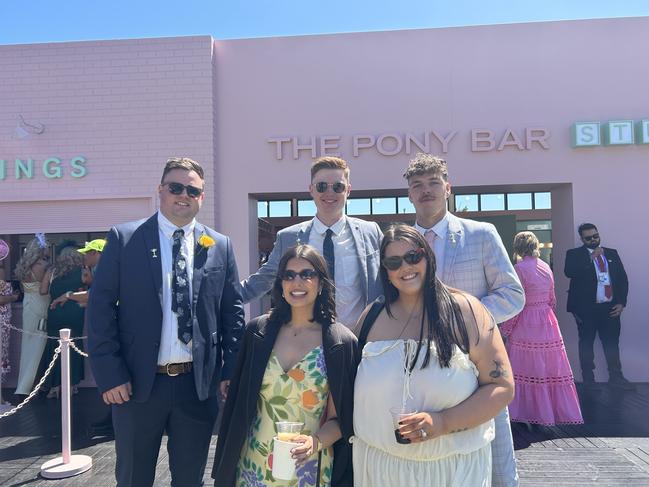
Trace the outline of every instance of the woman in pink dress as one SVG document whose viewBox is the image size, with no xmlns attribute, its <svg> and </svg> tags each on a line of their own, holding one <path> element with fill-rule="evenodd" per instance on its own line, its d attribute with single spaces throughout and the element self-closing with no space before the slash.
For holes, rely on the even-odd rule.
<svg viewBox="0 0 649 487">
<path fill-rule="evenodd" d="M 514 400 L 508 405 L 512 421 L 543 425 L 566 424 L 579 424 L 583 422 L 571 368 L 566 353 L 563 341 L 554 310 L 556 304 L 553 274 L 548 265 L 539 258 L 539 241 L 532 232 L 520 232 L 514 238 L 514 252 L 523 259 L 514 266 L 525 291 L 526 303 L 520 314 L 504 323 L 501 328 L 501 333 L 507 337 L 506 347 L 508 352 L 515 380 L 516 392 Z"/>
</svg>

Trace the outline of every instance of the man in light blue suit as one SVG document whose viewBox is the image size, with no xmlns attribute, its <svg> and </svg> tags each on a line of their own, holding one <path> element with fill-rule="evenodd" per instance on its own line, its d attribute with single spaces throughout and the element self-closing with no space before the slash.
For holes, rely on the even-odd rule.
<svg viewBox="0 0 649 487">
<path fill-rule="evenodd" d="M 312 245 L 325 257 L 336 288 L 336 308 L 339 321 L 353 329 L 364 308 L 382 293 L 379 275 L 380 256 L 379 251 L 382 233 L 377 224 L 344 215 L 345 206 L 351 187 L 347 163 L 339 157 L 327 156 L 316 160 L 311 168 L 311 182 L 309 189 L 317 209 L 316 216 L 312 219 L 286 228 L 278 232 L 273 249 L 268 259 L 259 270 L 241 283 L 244 303 L 265 295 L 271 288 L 277 272 L 278 264 L 285 251 L 299 243 Z"/>
<path fill-rule="evenodd" d="M 493 316 L 496 323 L 501 323 L 518 314 L 524 306 L 524 292 L 499 235 L 493 225 L 457 217 L 447 212 L 447 201 L 451 193 L 446 160 L 427 154 L 417 154 L 403 174 L 408 183 L 408 195 L 416 210 L 416 229 L 425 236 L 435 254 L 439 278 L 447 285 L 465 291 L 477 297 Z M 492 486 L 518 486 L 518 481 L 508 412 L 506 408 L 495 418 L 496 435 L 492 444 L 493 462 Z"/>
</svg>

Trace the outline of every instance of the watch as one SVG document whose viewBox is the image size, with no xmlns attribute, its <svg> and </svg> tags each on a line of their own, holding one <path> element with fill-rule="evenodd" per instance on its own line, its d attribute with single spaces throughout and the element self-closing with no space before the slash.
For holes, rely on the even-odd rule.
<svg viewBox="0 0 649 487">
<path fill-rule="evenodd" d="M 70 299 L 70 296 L 73 294 L 72 291 L 68 291 L 65 293 L 65 297 L 68 299 Z"/>
</svg>

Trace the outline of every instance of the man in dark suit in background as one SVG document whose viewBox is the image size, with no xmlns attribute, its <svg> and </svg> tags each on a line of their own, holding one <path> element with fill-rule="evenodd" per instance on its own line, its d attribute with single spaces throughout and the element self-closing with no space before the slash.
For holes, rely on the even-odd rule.
<svg viewBox="0 0 649 487">
<path fill-rule="evenodd" d="M 145 220 L 123 224 L 111 229 L 91 288 L 88 310 L 90 360 L 95 379 L 105 402 L 112 405 L 116 453 L 116 474 L 118 486 L 153 486 L 157 458 L 163 433 L 168 435 L 169 464 L 173 486 L 201 486 L 213 426 L 218 412 L 217 389 L 225 394 L 234 365 L 244 322 L 244 316 L 237 269 L 229 238 L 195 221 L 204 197 L 204 179 L 202 166 L 189 158 L 172 158 L 165 166 L 159 187 L 160 211 Z"/>
<path fill-rule="evenodd" d="M 570 280 L 567 308 L 574 316 L 578 327 L 579 339 L 579 355 L 584 385 L 590 386 L 594 385 L 594 354 L 593 347 L 596 334 L 598 334 L 603 347 L 609 373 L 609 383 L 616 386 L 629 387 L 629 383 L 622 374 L 619 352 L 620 316 L 627 302 L 628 286 L 627 275 L 616 249 L 601 247 L 600 235 L 595 225 L 590 223 L 584 223 L 577 228 L 584 246 L 567 251 L 564 273 Z"/>
</svg>

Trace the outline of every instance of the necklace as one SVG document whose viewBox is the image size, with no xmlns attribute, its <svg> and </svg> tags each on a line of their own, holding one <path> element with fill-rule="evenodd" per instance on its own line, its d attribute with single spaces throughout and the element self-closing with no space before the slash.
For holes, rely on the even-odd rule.
<svg viewBox="0 0 649 487">
<path fill-rule="evenodd" d="M 300 326 L 288 325 L 287 323 L 287 330 L 294 336 L 292 337 L 297 337 L 301 332 L 305 330 L 310 330 L 314 328 L 311 328 L 307 325 Z"/>
<path fill-rule="evenodd" d="M 396 339 L 399 339 L 407 328 L 412 319 L 415 315 L 414 313 L 417 308 L 418 308 L 419 298 L 411 310 L 407 320 L 405 324 L 402 328 L 399 334 Z"/>
</svg>

